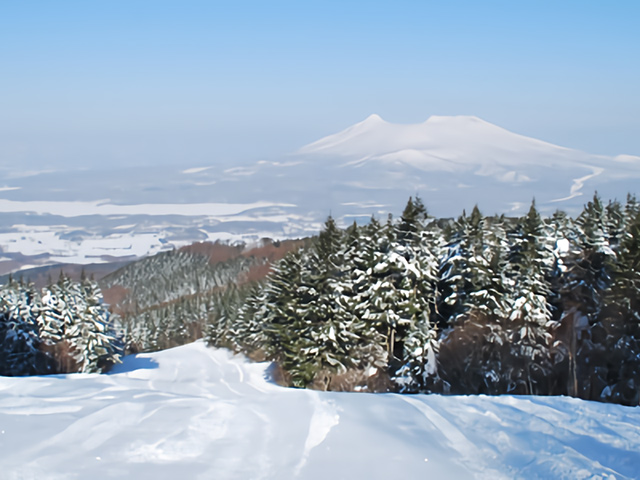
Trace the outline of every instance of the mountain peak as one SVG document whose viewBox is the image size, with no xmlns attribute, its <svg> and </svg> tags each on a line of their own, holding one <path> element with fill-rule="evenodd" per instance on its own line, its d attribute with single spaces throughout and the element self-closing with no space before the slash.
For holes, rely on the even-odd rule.
<svg viewBox="0 0 640 480">
<path fill-rule="evenodd" d="M 374 114 L 369 115 L 364 121 L 360 122 L 361 124 L 370 123 L 386 123 L 379 115 L 374 113 Z"/>
</svg>

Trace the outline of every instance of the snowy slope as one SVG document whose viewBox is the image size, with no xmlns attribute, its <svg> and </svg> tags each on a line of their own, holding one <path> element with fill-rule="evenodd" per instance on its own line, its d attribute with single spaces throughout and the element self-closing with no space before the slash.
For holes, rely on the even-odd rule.
<svg viewBox="0 0 640 480">
<path fill-rule="evenodd" d="M 566 398 L 409 396 L 329 393 L 281 388 L 265 380 L 267 365 L 249 363 L 223 350 L 209 349 L 199 342 L 167 351 L 130 357 L 111 375 L 78 374 L 63 376 L 27 378 L 0 378 L 0 471 L 6 479 L 82 479 L 86 478 L 187 479 L 456 478 L 571 478 L 640 478 L 640 419 L 637 408 L 592 403 Z"/>
</svg>

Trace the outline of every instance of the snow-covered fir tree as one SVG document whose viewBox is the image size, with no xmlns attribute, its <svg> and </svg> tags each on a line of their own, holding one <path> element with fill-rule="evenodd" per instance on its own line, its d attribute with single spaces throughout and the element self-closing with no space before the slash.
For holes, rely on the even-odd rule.
<svg viewBox="0 0 640 480">
<path fill-rule="evenodd" d="M 93 373 L 102 371 L 114 364 L 119 362 L 118 341 L 110 323 L 110 315 L 104 303 L 102 293 L 96 283 L 85 278 L 81 283 L 72 283 L 68 291 L 72 297 L 73 319 L 71 326 L 65 333 L 65 338 L 71 345 L 74 358 L 79 364 L 79 371 Z"/>
<path fill-rule="evenodd" d="M 548 390 L 547 382 L 553 370 L 553 362 L 550 352 L 552 336 L 551 332 L 555 326 L 548 298 L 551 290 L 550 277 L 555 261 L 552 244 L 548 235 L 546 227 L 533 202 L 527 215 L 520 219 L 514 230 L 510 233 L 511 243 L 508 266 L 508 275 L 513 285 L 510 295 L 509 322 L 510 339 L 512 346 L 510 362 L 511 369 L 509 390 L 520 393 L 535 394 Z"/>
<path fill-rule="evenodd" d="M 53 362 L 40 350 L 41 342 L 36 321 L 37 309 L 37 294 L 33 286 L 16 282 L 10 279 L 8 284 L 0 286 L 0 375 L 16 376 L 49 373 L 53 371 Z"/>
<path fill-rule="evenodd" d="M 629 405 L 638 405 L 640 401 L 640 212 L 633 218 L 629 218 L 625 234 L 619 241 L 616 260 L 611 269 L 611 283 L 604 293 L 604 304 L 598 323 L 591 328 L 592 335 L 597 335 L 598 350 L 601 355 L 597 366 L 601 374 L 606 380 L 606 385 L 600 393 L 601 399 Z"/>
<path fill-rule="evenodd" d="M 96 283 L 85 280 L 81 283 L 74 282 L 62 275 L 58 282 L 43 289 L 42 302 L 39 310 L 38 323 L 40 332 L 45 348 L 56 361 L 58 371 L 65 372 L 79 371 L 84 372 L 98 372 L 120 361 L 116 346 L 118 342 L 109 322 L 109 313 L 103 303 L 102 295 Z"/>
<path fill-rule="evenodd" d="M 119 361 L 118 342 L 109 323 L 109 313 L 102 301 L 102 295 L 96 283 L 85 280 L 81 283 L 73 282 L 62 274 L 58 282 L 44 288 L 39 292 L 31 285 L 12 281 L 0 287 L 0 373 L 7 375 L 22 375 L 75 372 L 95 372 L 102 371 Z"/>
<path fill-rule="evenodd" d="M 439 343 L 438 333 L 435 320 L 439 258 L 442 244 L 440 230 L 436 222 L 430 222 L 427 226 L 428 218 L 427 211 L 419 197 L 414 200 L 410 198 L 397 227 L 397 242 L 392 252 L 400 261 L 404 270 L 398 283 L 399 297 L 395 307 L 401 318 L 400 325 L 406 327 L 400 332 L 403 348 L 401 360 L 402 366 L 398 369 L 396 380 L 401 386 L 401 391 L 420 392 L 429 391 L 430 387 L 440 381 L 437 362 Z"/>
<path fill-rule="evenodd" d="M 505 274 L 508 247 L 502 217 L 491 219 L 484 217 L 476 206 L 469 217 L 463 214 L 451 231 L 451 236 L 441 268 L 441 284 L 443 289 L 441 312 L 447 322 L 442 322 L 446 327 L 442 341 L 443 352 L 440 360 L 443 378 L 452 392 L 494 393 L 506 390 L 508 361 L 505 350 L 509 343 L 506 321 L 508 317 L 508 305 L 507 298 L 511 285 Z"/>
<path fill-rule="evenodd" d="M 600 322 L 604 300 L 604 295 L 611 282 L 611 270 L 616 261 L 616 254 L 610 246 L 608 228 L 611 224 L 607 217 L 607 211 L 597 193 L 575 220 L 576 236 L 575 247 L 565 258 L 564 262 L 566 267 L 560 279 L 560 284 L 563 308 L 563 321 L 570 323 L 571 333 L 572 367 L 575 371 L 567 393 L 584 398 L 598 398 L 607 385 L 607 369 L 603 358 L 602 326 Z"/>
</svg>

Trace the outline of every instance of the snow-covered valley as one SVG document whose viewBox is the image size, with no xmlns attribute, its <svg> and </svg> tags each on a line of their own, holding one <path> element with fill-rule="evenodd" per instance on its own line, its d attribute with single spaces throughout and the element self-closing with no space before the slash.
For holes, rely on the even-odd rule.
<svg viewBox="0 0 640 480">
<path fill-rule="evenodd" d="M 28 172 L 8 167 L 1 170 L 3 181 L 0 185 L 0 274 L 19 268 L 65 262 L 86 264 L 136 258 L 199 241 L 232 240 L 255 241 L 261 238 L 297 238 L 316 234 L 329 213 L 341 224 L 368 220 L 373 214 L 384 220 L 389 212 L 397 215 L 409 196 L 419 194 L 433 216 L 455 217 L 477 204 L 485 214 L 503 213 L 516 216 L 525 213 L 533 197 L 540 211 L 548 216 L 558 209 L 575 215 L 596 190 L 603 198 L 624 201 L 628 193 L 635 193 L 640 173 L 640 157 L 629 155 L 603 156 L 569 149 L 517 134 L 472 116 L 434 116 L 418 124 L 392 124 L 375 115 L 282 157 L 236 162 L 214 158 L 203 164 L 192 164 L 188 157 L 171 166 L 115 168 L 107 167 L 68 171 L 48 169 Z"/>
<path fill-rule="evenodd" d="M 256 364 L 198 342 L 162 352 L 128 357 L 108 375 L 80 374 L 0 379 L 0 470 L 6 479 L 79 479 L 90 478 L 183 479 L 384 478 L 504 478 L 631 479 L 640 477 L 640 419 L 637 408 L 633 408 L 560 397 L 500 397 L 335 393 L 283 388 L 270 381 L 268 364 Z"/>
</svg>

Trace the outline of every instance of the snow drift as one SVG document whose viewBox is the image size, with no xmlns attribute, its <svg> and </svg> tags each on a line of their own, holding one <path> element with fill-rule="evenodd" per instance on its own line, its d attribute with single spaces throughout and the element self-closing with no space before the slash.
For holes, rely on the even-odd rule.
<svg viewBox="0 0 640 480">
<path fill-rule="evenodd" d="M 384 478 L 525 478 L 638 478 L 640 474 L 640 422 L 637 408 L 600 404 L 567 398 L 455 396 L 415 396 L 330 393 L 282 388 L 268 381 L 268 364 L 252 364 L 223 350 L 210 349 L 200 342 L 153 354 L 130 356 L 109 375 L 80 374 L 24 378 L 0 378 L 0 472 L 7 479 L 71 479 L 92 478 L 183 479 Z"/>
</svg>

